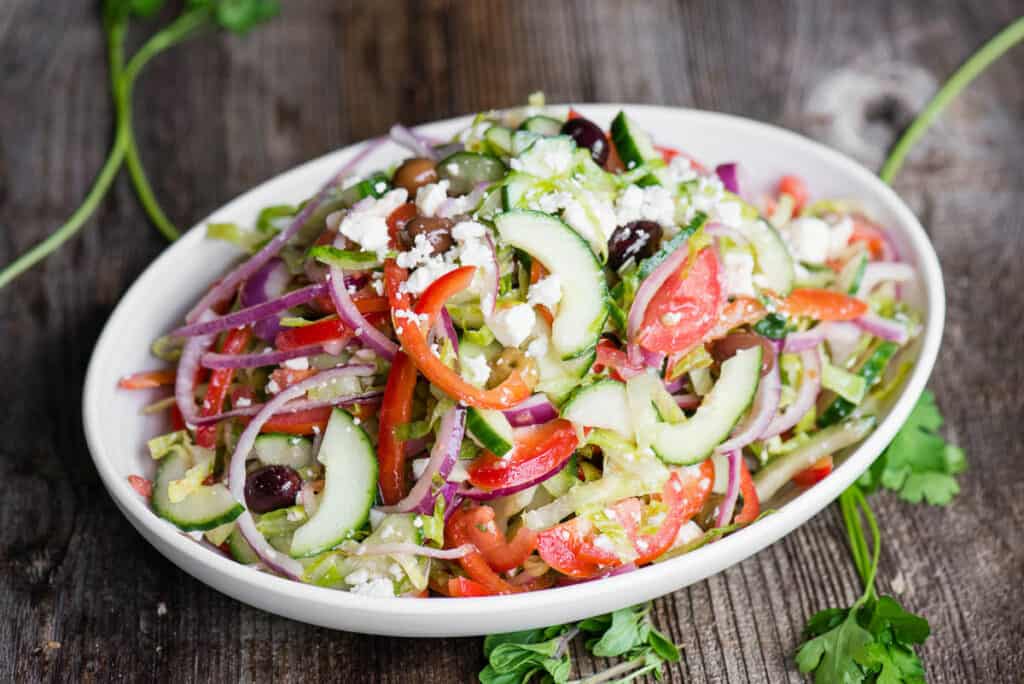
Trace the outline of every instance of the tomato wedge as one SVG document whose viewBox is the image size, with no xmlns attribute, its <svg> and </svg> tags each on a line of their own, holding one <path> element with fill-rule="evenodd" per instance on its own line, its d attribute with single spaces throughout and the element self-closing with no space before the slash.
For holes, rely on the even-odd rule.
<svg viewBox="0 0 1024 684">
<path fill-rule="evenodd" d="M 379 466 L 379 486 L 385 503 L 391 505 L 396 503 L 406 495 L 406 482 L 404 442 L 398 439 L 395 431 L 398 426 L 408 423 L 412 415 L 412 404 L 417 375 L 416 367 L 404 352 L 398 352 L 395 356 L 388 377 L 379 416 L 379 426 L 377 454 Z"/>
<path fill-rule="evenodd" d="M 790 315 L 805 316 L 821 321 L 846 321 L 856 319 L 868 312 L 868 307 L 866 302 L 851 296 L 825 289 L 804 288 L 793 290 L 790 294 L 779 306 L 780 310 Z"/>
<path fill-rule="evenodd" d="M 639 528 L 642 517 L 642 506 L 637 499 L 626 500 L 612 507 L 617 519 L 630 538 L 638 555 L 634 562 L 639 565 L 652 562 L 671 548 L 682 526 L 701 511 L 710 493 L 714 479 L 714 468 L 710 459 L 703 462 L 697 472 L 689 470 L 675 470 L 665 485 L 661 496 L 668 509 L 656 532 L 648 535 L 640 535 Z"/>
<path fill-rule="evenodd" d="M 717 256 L 712 248 L 705 248 L 698 253 L 691 263 L 684 264 L 680 270 L 681 277 L 671 276 L 661 287 L 649 303 L 636 341 L 648 350 L 670 354 L 690 347 L 702 339 L 717 324 L 724 302 L 724 293 L 719 275 L 720 267 Z"/>
<path fill-rule="evenodd" d="M 610 340 L 604 338 L 596 345 L 596 356 L 592 372 L 599 373 L 606 368 L 610 369 L 610 373 L 613 378 L 622 381 L 643 373 L 645 369 L 642 365 L 633 364 L 629 359 L 627 352 L 620 349 Z"/>
<path fill-rule="evenodd" d="M 210 416 L 221 413 L 227 393 L 235 374 L 235 369 L 217 369 L 211 373 L 206 394 L 200 408 L 200 416 Z M 252 335 L 251 328 L 247 326 L 242 328 L 231 329 L 225 334 L 221 350 L 225 354 L 239 354 L 243 352 L 251 339 Z M 216 443 L 216 424 L 199 426 L 196 431 L 196 443 L 200 446 L 207 448 L 213 448 Z"/>
<path fill-rule="evenodd" d="M 119 380 L 118 385 L 120 388 L 133 390 L 154 388 L 174 384 L 176 375 L 175 369 L 163 369 L 159 370 L 140 372 L 125 376 Z"/>
<path fill-rule="evenodd" d="M 405 352 L 424 376 L 433 384 L 451 397 L 469 406 L 493 409 L 511 408 L 528 397 L 532 389 L 523 379 L 519 371 L 514 371 L 498 386 L 490 390 L 483 390 L 470 384 L 433 354 L 427 342 L 424 330 L 431 327 L 448 299 L 468 286 L 475 272 L 475 267 L 469 266 L 457 269 L 439 278 L 423 292 L 414 310 L 410 305 L 409 295 L 400 291 L 400 284 L 407 279 L 407 272 L 389 259 L 385 264 L 385 284 L 391 306 L 395 330 Z M 426 318 L 422 329 L 416 317 Z"/>
<path fill-rule="evenodd" d="M 297 435 L 310 435 L 325 430 L 332 410 L 330 406 L 278 414 L 271 417 L 261 428 L 261 433 L 283 433 Z"/>
<path fill-rule="evenodd" d="M 540 556 L 549 566 L 565 575 L 577 579 L 589 579 L 622 564 L 621 560 L 614 552 L 597 547 L 594 542 L 594 524 L 585 518 L 576 517 L 539 533 L 537 537 L 537 549 Z"/>
<path fill-rule="evenodd" d="M 823 479 L 831 473 L 833 469 L 833 463 L 832 456 L 828 455 L 813 464 L 811 467 L 799 472 L 792 478 L 793 482 L 799 486 L 804 488 L 812 486 Z"/>
<path fill-rule="evenodd" d="M 468 466 L 469 482 L 475 486 L 492 490 L 527 484 L 563 466 L 570 458 L 579 441 L 572 423 L 562 418 L 534 427 L 520 429 L 517 433 L 514 447 L 510 455 L 503 458 L 486 451 Z"/>
<path fill-rule="evenodd" d="M 456 515 L 464 515 L 463 524 L 471 543 L 482 553 L 489 566 L 497 572 L 506 572 L 520 566 L 536 547 L 537 533 L 526 526 L 521 526 L 512 539 L 507 541 L 505 534 L 498 529 L 494 522 L 495 512 L 490 506 L 481 505 L 476 507 L 457 511 Z"/>
</svg>

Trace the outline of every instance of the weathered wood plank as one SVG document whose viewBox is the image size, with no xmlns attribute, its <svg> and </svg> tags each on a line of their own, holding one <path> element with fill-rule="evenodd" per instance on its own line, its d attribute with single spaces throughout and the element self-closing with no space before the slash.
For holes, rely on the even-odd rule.
<svg viewBox="0 0 1024 684">
<path fill-rule="evenodd" d="M 850 2 L 693 3 L 649 2 L 325 2 L 294 0 L 280 19 L 244 38 L 208 38 L 154 61 L 140 83 L 135 104 L 140 148 L 159 196 L 173 219 L 187 225 L 260 180 L 336 147 L 384 132 L 392 120 L 415 123 L 480 109 L 516 104 L 531 90 L 544 89 L 552 101 L 634 101 L 715 109 L 780 123 L 845 150 L 869 165 L 878 163 L 896 132 L 965 55 L 1020 12 L 1011 0 L 981 4 Z M 77 402 L 90 349 L 116 299 L 162 247 L 123 179 L 80 238 L 4 292 L 0 313 L 0 368 L 10 384 L 0 429 L 0 679 L 18 681 L 269 681 L 471 681 L 482 664 L 478 640 L 397 640 L 332 632 L 278 618 L 230 601 L 171 566 L 131 529 L 102 489 L 84 447 Z M 1016 437 L 1024 409 L 1023 318 L 1015 313 L 1024 281 L 1021 269 L 1024 136 L 1024 56 L 1019 49 L 977 82 L 912 156 L 896 184 L 932 234 L 945 269 L 949 308 L 944 346 L 933 383 L 953 435 L 972 457 L 958 501 L 946 510 L 907 505 L 886 494 L 873 499 L 884 529 L 882 584 L 931 620 L 935 634 L 924 649 L 929 678 L 934 682 L 1015 681 L 1024 670 L 1024 657 L 1016 643 L 1024 628 L 1014 595 L 1024 578 L 1024 448 Z M 55 227 L 80 202 L 111 141 L 103 40 L 92 3 L 0 2 L 0 262 L 8 261 Z M 822 607 L 849 603 L 859 591 L 838 516 L 831 510 L 764 552 L 719 576 L 655 602 L 657 622 L 684 646 L 684 661 L 671 671 L 671 681 L 800 681 L 790 659 L 806 617 Z M 581 673 L 593 672 L 600 664 L 576 648 Z"/>
</svg>

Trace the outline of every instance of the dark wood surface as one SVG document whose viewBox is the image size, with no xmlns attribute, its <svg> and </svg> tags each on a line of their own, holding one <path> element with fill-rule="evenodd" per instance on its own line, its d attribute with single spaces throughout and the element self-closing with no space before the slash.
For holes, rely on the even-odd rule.
<svg viewBox="0 0 1024 684">
<path fill-rule="evenodd" d="M 143 77 L 135 102 L 140 150 L 170 217 L 186 226 L 255 183 L 325 151 L 384 132 L 393 120 L 414 123 L 485 108 L 519 104 L 530 90 L 543 89 L 551 101 L 621 101 L 691 106 L 748 116 L 796 129 L 877 167 L 894 134 L 965 56 L 1022 11 L 1019 2 L 605 2 L 321 2 L 289 0 L 282 17 L 245 38 L 208 37 L 156 60 Z M 0 441 L 0 681 L 307 681 L 471 682 L 482 665 L 479 640 L 385 639 L 323 630 L 250 609 L 202 585 L 166 561 L 131 528 L 102 488 L 85 447 L 78 400 L 92 344 L 120 295 L 163 247 L 123 178 L 78 239 L 2 293 L 0 301 L 0 373 L 3 377 Z M 1022 593 L 1024 578 L 1023 315 L 1024 49 L 1017 49 L 955 102 L 913 155 L 895 186 L 925 223 L 943 262 L 949 305 L 943 348 L 932 382 L 954 438 L 971 458 L 961 494 L 948 509 L 908 505 L 885 493 L 872 499 L 884 528 L 881 585 L 930 620 L 935 634 L 922 649 L 930 682 L 1020 682 L 1024 668 Z M 56 227 L 80 201 L 109 149 L 111 115 L 102 37 L 95 2 L 4 0 L 0 4 L 0 262 L 6 263 Z M 849 604 L 859 591 L 837 512 L 830 509 L 790 536 L 729 571 L 657 601 L 657 621 L 684 649 L 684 660 L 669 673 L 673 682 L 799 681 L 791 656 L 806 618 L 820 608 Z M 601 665 L 579 654 L 583 674 Z"/>
</svg>

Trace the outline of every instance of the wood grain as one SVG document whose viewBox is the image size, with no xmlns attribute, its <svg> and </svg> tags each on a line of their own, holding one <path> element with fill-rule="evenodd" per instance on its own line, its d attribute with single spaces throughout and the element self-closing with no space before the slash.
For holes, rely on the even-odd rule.
<svg viewBox="0 0 1024 684">
<path fill-rule="evenodd" d="M 603 0 L 492 2 L 291 0 L 281 18 L 245 37 L 208 37 L 154 61 L 141 81 L 135 103 L 140 151 L 171 219 L 187 225 L 253 184 L 315 155 L 386 130 L 393 120 L 412 123 L 521 102 L 531 90 L 543 89 L 552 101 L 620 101 L 692 106 L 752 117 L 794 128 L 876 166 L 899 128 L 967 54 L 1021 12 L 1015 2 L 616 2 Z M 6 681 L 299 681 L 472 682 L 483 663 L 478 640 L 398 640 L 332 632 L 272 616 L 236 603 L 190 578 L 149 547 L 112 505 L 90 463 L 80 425 L 79 397 L 90 348 L 120 294 L 163 247 L 123 178 L 79 238 L 6 290 L 0 305 L 0 365 L 6 391 L 0 426 L 0 679 Z M 1018 436 L 1024 408 L 1024 340 L 1021 202 L 1024 198 L 1024 50 L 1017 49 L 971 87 L 916 150 L 895 185 L 928 227 L 944 265 L 949 305 L 944 347 L 932 382 L 954 439 L 968 450 L 971 465 L 958 500 L 947 509 L 908 505 L 885 493 L 872 499 L 883 525 L 882 584 L 932 623 L 934 635 L 923 649 L 930 682 L 1020 682 L 1024 620 L 1017 604 L 1024 575 L 1024 448 Z M 111 142 L 103 40 L 93 3 L 5 0 L 0 8 L 0 261 L 6 263 L 58 225 L 82 199 Z M 668 674 L 672 682 L 799 682 L 791 656 L 806 618 L 820 608 L 849 603 L 859 591 L 838 516 L 832 509 L 770 548 L 725 573 L 655 602 L 658 623 L 685 647 L 683 661 Z M 582 674 L 602 665 L 577 651 Z"/>
</svg>

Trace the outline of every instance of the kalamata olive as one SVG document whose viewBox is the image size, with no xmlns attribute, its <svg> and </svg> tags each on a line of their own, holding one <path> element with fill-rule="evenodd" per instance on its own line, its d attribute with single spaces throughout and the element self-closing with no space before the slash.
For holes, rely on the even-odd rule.
<svg viewBox="0 0 1024 684">
<path fill-rule="evenodd" d="M 258 469 L 248 474 L 245 486 L 245 495 L 247 507 L 254 513 L 264 513 L 293 505 L 302 485 L 302 481 L 298 473 L 290 467 L 281 465 L 270 465 Z"/>
<path fill-rule="evenodd" d="M 404 231 L 405 236 L 403 240 L 407 249 L 411 248 L 415 243 L 416 236 L 422 234 L 433 247 L 433 254 L 440 254 L 449 250 L 453 243 L 451 235 L 451 231 L 454 224 L 450 219 L 435 217 L 418 216 L 405 224 Z"/>
<path fill-rule="evenodd" d="M 654 221 L 640 220 L 618 227 L 613 233 L 608 245 L 609 254 L 608 259 L 608 266 L 616 271 L 632 257 L 635 262 L 652 255 L 656 252 L 662 237 L 662 227 Z"/>
<path fill-rule="evenodd" d="M 571 136 L 578 146 L 589 149 L 593 159 L 598 165 L 603 167 L 609 156 L 609 144 L 604 133 L 596 124 L 585 118 L 579 117 L 568 120 L 562 127 L 560 133 Z"/>
<path fill-rule="evenodd" d="M 773 369 L 775 353 L 771 343 L 767 338 L 752 332 L 737 332 L 715 341 L 711 344 L 710 353 L 717 363 L 722 363 L 741 350 L 750 348 L 760 345 L 762 349 L 762 363 L 761 372 L 763 376 Z"/>
<path fill-rule="evenodd" d="M 431 159 L 415 157 L 405 160 L 396 170 L 392 181 L 395 186 L 405 188 L 412 199 L 415 195 L 417 190 L 424 185 L 437 182 L 438 178 L 435 162 Z"/>
</svg>

